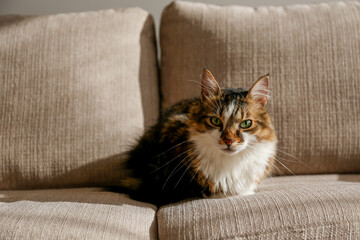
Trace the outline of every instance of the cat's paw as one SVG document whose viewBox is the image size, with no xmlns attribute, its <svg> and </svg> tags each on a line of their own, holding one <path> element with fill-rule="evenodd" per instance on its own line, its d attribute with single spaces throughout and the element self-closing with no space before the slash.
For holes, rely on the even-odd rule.
<svg viewBox="0 0 360 240">
<path fill-rule="evenodd" d="M 215 194 L 207 195 L 203 194 L 203 198 L 214 199 L 224 198 L 232 195 L 221 193 L 217 193 Z"/>
<path fill-rule="evenodd" d="M 232 195 L 221 193 L 216 193 L 218 194 L 211 195 L 210 198 L 219 199 L 220 198 L 224 198 Z"/>
<path fill-rule="evenodd" d="M 246 196 L 255 194 L 255 191 L 254 190 L 250 190 L 241 195 Z"/>
<path fill-rule="evenodd" d="M 255 193 L 254 189 L 250 190 L 249 190 L 242 193 L 236 194 L 232 194 L 228 193 L 228 194 L 223 193 L 219 193 L 208 195 L 203 194 L 203 198 L 213 199 L 217 199 L 224 198 L 231 196 L 246 196 L 255 194 Z"/>
</svg>

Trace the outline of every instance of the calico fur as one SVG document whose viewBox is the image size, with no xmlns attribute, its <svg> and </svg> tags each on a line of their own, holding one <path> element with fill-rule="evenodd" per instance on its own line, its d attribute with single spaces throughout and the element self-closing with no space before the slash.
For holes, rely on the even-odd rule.
<svg viewBox="0 0 360 240">
<path fill-rule="evenodd" d="M 172 203 L 188 198 L 223 195 L 247 195 L 253 193 L 258 183 L 270 173 L 275 155 L 277 139 L 270 117 L 266 110 L 266 105 L 269 93 L 268 88 L 268 75 L 261 77 L 248 92 L 243 89 L 220 88 L 210 71 L 204 69 L 201 78 L 201 97 L 197 98 L 184 100 L 172 106 L 162 113 L 157 123 L 144 134 L 136 145 L 129 153 L 126 163 L 126 167 L 129 171 L 129 175 L 120 180 L 119 186 L 127 190 L 134 199 L 160 205 Z M 246 120 L 251 120 L 252 125 L 244 130 L 240 124 Z M 214 125 L 212 118 L 216 119 L 216 124 L 220 121 L 221 125 Z"/>
</svg>

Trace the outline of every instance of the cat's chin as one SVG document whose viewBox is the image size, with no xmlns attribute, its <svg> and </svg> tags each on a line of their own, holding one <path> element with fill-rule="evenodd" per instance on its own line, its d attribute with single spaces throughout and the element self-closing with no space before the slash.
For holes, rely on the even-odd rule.
<svg viewBox="0 0 360 240">
<path fill-rule="evenodd" d="M 231 156 L 236 154 L 240 152 L 242 149 L 226 148 L 225 149 L 221 149 L 221 152 L 224 154 Z"/>
<path fill-rule="evenodd" d="M 229 148 L 220 148 L 220 151 L 224 154 L 228 156 L 232 156 L 237 154 L 244 150 L 246 148 L 247 144 L 246 143 L 244 144 Z"/>
</svg>

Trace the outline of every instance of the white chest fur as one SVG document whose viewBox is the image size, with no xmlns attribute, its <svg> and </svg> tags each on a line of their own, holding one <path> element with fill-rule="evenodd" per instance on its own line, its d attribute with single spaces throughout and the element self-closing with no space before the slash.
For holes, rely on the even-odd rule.
<svg viewBox="0 0 360 240">
<path fill-rule="evenodd" d="M 197 170 L 202 172 L 204 176 L 215 184 L 215 188 L 217 192 L 225 194 L 237 195 L 248 195 L 254 193 L 256 186 L 256 182 L 264 174 L 269 163 L 269 159 L 275 155 L 276 147 L 276 141 L 266 141 L 259 142 L 253 137 L 248 137 L 247 145 L 243 150 L 238 153 L 231 155 L 221 151 L 217 148 L 214 136 L 209 136 L 209 134 L 201 134 L 191 138 L 195 145 L 197 154 L 198 154 L 199 165 Z"/>
</svg>

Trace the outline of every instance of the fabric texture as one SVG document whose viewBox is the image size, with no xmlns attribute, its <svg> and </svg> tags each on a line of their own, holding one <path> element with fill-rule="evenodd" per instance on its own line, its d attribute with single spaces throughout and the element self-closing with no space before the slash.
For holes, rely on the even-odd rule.
<svg viewBox="0 0 360 240">
<path fill-rule="evenodd" d="M 267 179 L 260 185 L 257 193 L 247 196 L 237 196 L 215 199 L 207 199 L 188 201 L 183 203 L 165 206 L 160 208 L 157 215 L 159 239 L 357 239 L 360 235 L 360 175 L 310 175 L 308 176 L 294 176 L 276 177 Z"/>
<path fill-rule="evenodd" d="M 360 83 L 360 2 L 343 2 L 308 5 L 299 5 L 284 7 L 264 7 L 218 6 L 179 1 L 171 4 L 163 11 L 160 34 L 161 46 L 162 106 L 167 107 L 182 99 L 200 95 L 199 76 L 204 66 L 211 71 L 222 87 L 249 88 L 260 76 L 270 73 L 270 89 L 272 93 L 268 108 L 276 129 L 279 140 L 278 162 L 279 173 L 287 174 L 328 173 L 360 173 Z"/>
<path fill-rule="evenodd" d="M 141 135 L 145 126 L 152 124 L 158 118 L 159 102 L 156 49 L 153 18 L 146 12 L 137 8 L 109 10 L 93 12 L 28 17 L 20 16 L 0 16 L 0 189 L 60 187 L 100 185 L 115 182 L 120 173 L 118 168 L 123 158 L 122 153 L 127 150 L 137 137 Z"/>
<path fill-rule="evenodd" d="M 116 193 L 106 192 L 99 188 L 83 188 L 79 189 L 38 190 L 12 191 L 0 191 L 0 239 L 93 239 L 157 239 L 156 212 L 156 207 L 152 205 L 135 201 Z"/>
</svg>

